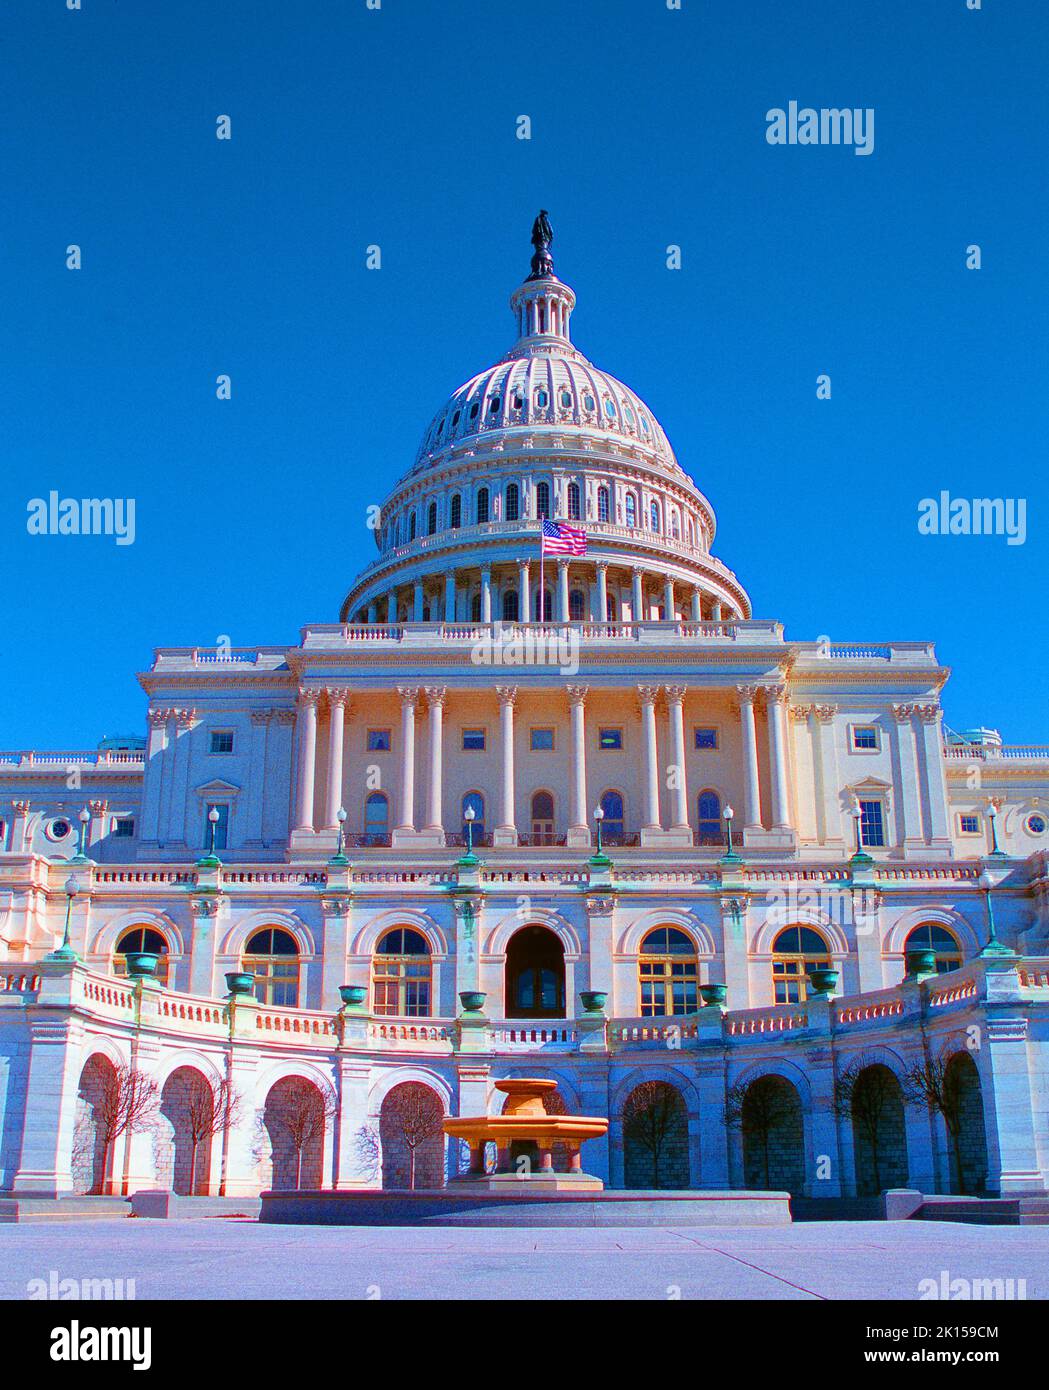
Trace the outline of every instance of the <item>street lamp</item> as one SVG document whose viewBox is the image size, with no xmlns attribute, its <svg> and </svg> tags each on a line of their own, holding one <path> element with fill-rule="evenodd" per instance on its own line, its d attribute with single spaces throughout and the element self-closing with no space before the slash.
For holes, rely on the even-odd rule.
<svg viewBox="0 0 1049 1390">
<path fill-rule="evenodd" d="M 727 842 L 727 849 L 723 858 L 723 862 L 741 862 L 741 856 L 734 850 L 732 835 L 732 824 L 734 817 L 734 811 L 731 805 L 726 805 L 722 813 L 726 828 Z"/>
<path fill-rule="evenodd" d="M 473 831 L 473 825 L 476 815 L 476 811 L 472 804 L 468 804 L 465 808 L 463 813 L 465 824 L 467 844 L 467 855 L 473 855 L 473 843 L 472 839 Z"/>
<path fill-rule="evenodd" d="M 980 875 L 978 883 L 985 896 L 989 933 L 987 942 L 978 954 L 982 956 L 1000 955 L 1011 956 L 1015 953 L 997 938 L 991 893 L 994 886 L 992 878 L 985 870 Z"/>
<path fill-rule="evenodd" d="M 56 961 L 77 961 L 78 957 L 70 942 L 71 909 L 73 900 L 79 891 L 79 884 L 74 876 L 70 875 L 63 888 L 67 898 L 63 939 L 59 948 L 49 953 L 45 959 Z"/>
<path fill-rule="evenodd" d="M 598 804 L 595 808 L 593 813 L 596 824 L 596 834 L 597 854 L 601 855 L 603 851 L 602 846 L 602 831 L 605 814 L 602 806 Z"/>
<path fill-rule="evenodd" d="M 212 805 L 207 814 L 209 837 L 208 852 L 197 861 L 197 866 L 203 868 L 215 868 L 219 866 L 220 862 L 216 854 L 216 831 L 220 816 L 218 806 Z"/>
<path fill-rule="evenodd" d="M 873 864 L 873 858 L 864 850 L 862 836 L 862 808 L 857 805 L 851 812 L 855 825 L 855 839 L 856 847 L 850 861 L 854 865 L 868 865 Z"/>
<path fill-rule="evenodd" d="M 78 816 L 80 827 L 77 853 L 72 858 L 71 863 L 82 864 L 88 862 L 86 854 L 86 835 L 91 816 L 88 808 L 82 808 Z"/>
<path fill-rule="evenodd" d="M 990 857 L 1003 858 L 1007 857 L 1000 848 L 997 833 L 997 828 L 998 806 L 992 801 L 988 803 L 987 812 L 990 822 L 992 841 L 992 849 Z"/>
<path fill-rule="evenodd" d="M 349 862 L 345 854 L 345 823 L 348 815 L 344 807 L 340 807 L 336 816 L 338 827 L 337 845 L 335 854 L 329 863 L 338 866 L 344 866 Z"/>
</svg>

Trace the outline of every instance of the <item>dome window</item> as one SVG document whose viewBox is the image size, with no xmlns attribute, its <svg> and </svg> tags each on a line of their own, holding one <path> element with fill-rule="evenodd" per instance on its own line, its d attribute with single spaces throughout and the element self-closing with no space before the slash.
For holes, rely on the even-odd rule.
<svg viewBox="0 0 1049 1390">
<path fill-rule="evenodd" d="M 473 420 L 477 418 L 479 411 L 479 404 L 475 401 L 470 408 L 470 419 Z"/>
<path fill-rule="evenodd" d="M 549 403 L 549 397 L 547 391 L 543 388 L 539 388 L 535 393 L 535 404 L 538 409 L 545 409 Z"/>
<path fill-rule="evenodd" d="M 408 534 L 409 532 L 409 541 L 413 541 L 416 539 L 417 531 L 417 518 L 414 510 L 409 517 Z"/>
<path fill-rule="evenodd" d="M 427 515 L 427 534 L 432 535 L 437 531 L 437 505 L 435 501 L 429 504 Z"/>
<path fill-rule="evenodd" d="M 625 504 L 626 526 L 634 528 L 637 526 L 636 501 L 634 494 L 627 492 L 625 500 Z"/>
<path fill-rule="evenodd" d="M 597 518 L 599 522 L 608 522 L 610 509 L 609 504 L 609 491 L 607 487 L 603 486 L 599 488 L 597 498 Z"/>
<path fill-rule="evenodd" d="M 481 488 L 477 494 L 476 505 L 476 520 L 478 524 L 487 523 L 489 520 L 489 490 L 486 488 Z"/>
<path fill-rule="evenodd" d="M 606 398 L 605 403 L 605 412 L 608 418 L 614 419 L 616 415 L 616 408 L 614 403 L 610 398 Z"/>
<path fill-rule="evenodd" d="M 642 411 L 639 416 L 641 432 L 646 435 L 649 433 L 648 424 L 645 414 Z"/>
<path fill-rule="evenodd" d="M 571 393 L 567 390 L 562 390 L 560 397 L 560 402 L 562 407 L 566 409 L 571 408 L 573 401 Z"/>
<path fill-rule="evenodd" d="M 635 422 L 635 418 L 633 410 L 628 403 L 624 408 L 625 417 L 628 423 L 633 426 Z"/>
<path fill-rule="evenodd" d="M 489 413 L 493 415 L 497 414 L 500 408 L 501 402 L 501 398 L 497 396 L 492 398 L 489 403 Z"/>
<path fill-rule="evenodd" d="M 450 528 L 457 529 L 461 526 L 462 520 L 462 502 L 460 494 L 454 494 L 451 500 L 450 507 Z"/>
<path fill-rule="evenodd" d="M 519 392 L 515 392 L 512 398 L 512 405 L 515 410 L 519 410 L 523 409 L 524 402 L 523 397 Z"/>
<path fill-rule="evenodd" d="M 652 500 L 650 507 L 650 526 L 653 531 L 660 531 L 660 515 L 658 503 Z"/>
<path fill-rule="evenodd" d="M 456 427 L 460 419 L 461 411 L 457 410 L 453 413 L 452 422 L 452 428 Z"/>
<path fill-rule="evenodd" d="M 515 521 L 519 519 L 520 511 L 520 494 L 517 483 L 512 483 L 507 486 L 505 515 L 507 521 Z"/>
<path fill-rule="evenodd" d="M 568 516 L 570 520 L 580 520 L 580 489 L 577 483 L 573 482 L 569 484 L 567 491 L 567 502 Z"/>
<path fill-rule="evenodd" d="M 443 430 L 445 421 L 443 419 L 438 425 L 434 436 L 435 442 L 440 440 Z"/>
<path fill-rule="evenodd" d="M 544 481 L 536 484 L 536 518 L 541 519 L 550 519 L 550 484 Z"/>
<path fill-rule="evenodd" d="M 596 407 L 596 402 L 594 396 L 588 393 L 584 398 L 584 407 L 589 412 L 593 412 Z"/>
</svg>

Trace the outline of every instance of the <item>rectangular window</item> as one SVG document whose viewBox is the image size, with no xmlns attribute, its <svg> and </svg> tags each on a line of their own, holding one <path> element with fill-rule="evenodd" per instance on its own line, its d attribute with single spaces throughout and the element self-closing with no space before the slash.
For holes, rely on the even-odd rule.
<svg viewBox="0 0 1049 1390">
<path fill-rule="evenodd" d="M 463 751 L 485 751 L 485 729 L 463 729 L 462 738 L 462 745 Z"/>
<path fill-rule="evenodd" d="M 550 728 L 532 728 L 531 733 L 531 751 L 554 751 L 554 730 Z"/>
<path fill-rule="evenodd" d="M 963 814 L 959 816 L 961 834 L 975 835 L 980 833 L 980 817 L 976 814 Z"/>
<path fill-rule="evenodd" d="M 881 800 L 861 800 L 859 804 L 861 813 L 861 842 L 866 847 L 885 847 L 883 807 Z"/>
<path fill-rule="evenodd" d="M 867 725 L 855 725 L 852 730 L 853 748 L 858 751 L 877 751 L 879 746 L 877 726 Z"/>
<path fill-rule="evenodd" d="M 600 750 L 621 750 L 623 746 L 623 733 L 621 728 L 600 728 L 598 734 L 598 746 Z"/>
<path fill-rule="evenodd" d="M 368 729 L 367 734 L 367 751 L 391 751 L 391 731 L 387 729 Z"/>
<path fill-rule="evenodd" d="M 112 834 L 117 838 L 130 838 L 134 836 L 134 831 L 135 823 L 134 818 L 128 817 L 114 817 L 112 824 Z"/>
<path fill-rule="evenodd" d="M 215 824 L 214 848 L 218 851 L 228 849 L 229 803 L 214 803 L 207 806 L 205 815 L 204 828 L 204 843 L 205 847 L 211 846 L 211 824 L 210 813 L 214 808 L 218 813 L 218 818 Z"/>
<path fill-rule="evenodd" d="M 716 750 L 718 746 L 717 730 L 713 728 L 696 727 L 694 732 L 695 738 L 695 748 L 701 750 Z"/>
<path fill-rule="evenodd" d="M 231 754 L 234 750 L 234 735 L 232 731 L 225 731 L 213 730 L 210 736 L 210 754 Z"/>
</svg>

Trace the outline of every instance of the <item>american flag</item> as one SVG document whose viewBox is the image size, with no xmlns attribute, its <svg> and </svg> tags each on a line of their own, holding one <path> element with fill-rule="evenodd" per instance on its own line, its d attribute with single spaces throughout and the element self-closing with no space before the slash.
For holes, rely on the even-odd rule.
<svg viewBox="0 0 1049 1390">
<path fill-rule="evenodd" d="M 551 554 L 581 556 L 586 554 L 587 550 L 586 532 L 582 529 L 569 526 L 565 524 L 544 519 L 542 523 L 542 554 Z"/>
</svg>

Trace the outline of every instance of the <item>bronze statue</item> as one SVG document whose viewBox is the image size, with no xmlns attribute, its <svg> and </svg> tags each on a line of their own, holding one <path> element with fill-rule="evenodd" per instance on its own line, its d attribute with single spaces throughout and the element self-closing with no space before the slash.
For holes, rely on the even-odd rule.
<svg viewBox="0 0 1049 1390">
<path fill-rule="evenodd" d="M 531 241 L 535 251 L 532 257 L 530 280 L 553 276 L 553 261 L 549 249 L 553 239 L 553 234 L 546 210 L 542 208 L 533 224 L 531 235 Z"/>
</svg>

